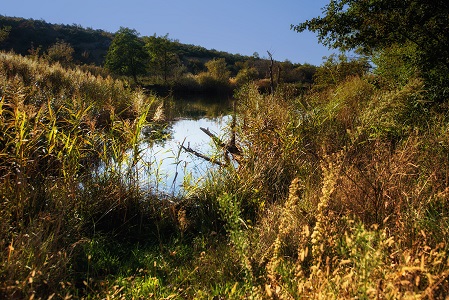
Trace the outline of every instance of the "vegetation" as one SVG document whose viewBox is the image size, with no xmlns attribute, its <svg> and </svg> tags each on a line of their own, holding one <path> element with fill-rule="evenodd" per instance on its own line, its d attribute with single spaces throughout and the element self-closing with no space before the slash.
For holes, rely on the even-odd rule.
<svg viewBox="0 0 449 300">
<path fill-rule="evenodd" d="M 87 71 L 85 67 L 66 67 L 43 56 L 0 53 L 0 206 L 1 235 L 0 298 L 164 299 L 300 299 L 304 298 L 321 299 L 391 299 L 414 298 L 444 299 L 449 292 L 449 144 L 448 98 L 443 93 L 436 96 L 430 74 L 442 75 L 445 69 L 434 64 L 435 73 L 420 64 L 423 49 L 407 40 L 377 45 L 371 55 L 355 59 L 331 56 L 317 69 L 309 90 L 297 94 L 295 86 L 277 78 L 273 94 L 264 92 L 261 81 L 269 79 L 257 77 L 260 60 L 254 57 L 237 65 L 236 116 L 228 131 L 235 139 L 234 160 L 207 174 L 204 181 L 186 188 L 185 197 L 170 200 L 141 187 L 138 166 L 144 162 L 138 146 L 144 128 L 158 128 L 164 104 L 158 98 L 129 87 L 125 81 Z M 182 80 L 210 81 L 233 84 L 233 72 L 226 59 L 218 58 L 204 63 L 207 68 Z M 326 12 L 338 11 L 334 18 L 313 19 L 302 26 L 329 26 L 340 20 L 355 21 L 351 14 L 365 8 L 360 1 L 331 1 Z M 277 64 L 282 72 L 306 75 L 308 66 L 293 67 L 286 62 Z M 389 13 L 381 1 L 371 1 L 370 10 L 380 9 L 376 21 Z M 335 31 L 329 41 L 341 38 L 346 32 Z M 444 81 L 437 81 L 438 86 L 445 88 Z M 368 61 L 376 63 L 369 69 Z"/>
<path fill-rule="evenodd" d="M 447 75 L 449 71 L 449 38 L 447 33 L 449 29 L 447 18 L 449 11 L 449 5 L 444 1 L 421 1 L 415 0 L 399 1 L 377 0 L 373 1 L 345 0 L 337 0 L 329 3 L 324 9 L 325 15 L 304 22 L 292 28 L 300 32 L 307 29 L 317 33 L 320 40 L 326 45 L 343 49 L 357 49 L 367 54 L 373 55 L 373 51 L 381 50 L 399 44 L 411 43 L 414 48 L 414 54 L 411 58 L 417 69 L 433 94 L 431 98 L 441 102 L 447 99 L 449 82 L 447 80 Z"/>
<path fill-rule="evenodd" d="M 130 76 L 133 78 L 135 83 L 138 83 L 137 76 L 146 73 L 146 61 L 148 56 L 144 49 L 144 42 L 139 38 L 139 34 L 134 30 L 121 27 L 115 35 L 107 54 L 105 62 L 105 67 L 114 73 L 119 75 Z"/>
<path fill-rule="evenodd" d="M 66 65 L 65 58 L 69 58 L 69 63 L 88 67 L 90 72 L 107 76 L 105 71 L 94 67 L 105 66 L 113 73 L 108 75 L 120 77 L 125 81 L 127 76 L 147 89 L 164 95 L 170 92 L 181 93 L 203 93 L 226 94 L 231 97 L 233 88 L 247 82 L 247 78 L 258 80 L 258 84 L 261 89 L 267 89 L 269 80 L 268 70 L 270 62 L 266 59 L 261 59 L 257 53 L 251 57 L 214 50 L 209 50 L 199 46 L 183 44 L 176 40 L 169 38 L 168 34 L 163 36 L 146 36 L 140 37 L 134 29 L 122 28 L 115 33 L 108 33 L 101 30 L 86 29 L 78 25 L 56 25 L 37 20 L 5 17 L 0 15 L 0 39 L 4 39 L 0 44 L 0 49 L 24 55 L 32 55 L 36 57 L 45 56 L 51 61 L 55 60 Z M 316 66 L 296 64 L 286 61 L 275 63 L 283 71 L 277 73 L 276 82 L 293 85 L 299 94 L 310 86 Z M 207 64 L 215 60 L 224 61 L 226 65 L 227 82 L 216 80 L 206 75 L 208 71 Z M 127 50 L 128 56 L 122 54 Z"/>
</svg>

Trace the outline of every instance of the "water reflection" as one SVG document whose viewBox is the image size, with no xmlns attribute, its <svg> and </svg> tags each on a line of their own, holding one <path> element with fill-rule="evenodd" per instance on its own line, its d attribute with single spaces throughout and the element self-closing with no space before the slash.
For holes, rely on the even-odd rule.
<svg viewBox="0 0 449 300">
<path fill-rule="evenodd" d="M 229 98 L 219 97 L 212 98 L 198 97 L 194 97 L 190 96 L 179 99 L 170 98 L 166 99 L 164 104 L 165 110 L 165 114 L 168 120 L 187 119 L 196 120 L 204 118 L 212 119 L 228 114 L 231 107 L 231 100 Z"/>
<path fill-rule="evenodd" d="M 167 130 L 169 137 L 162 142 L 155 143 L 146 141 L 140 145 L 141 157 L 137 167 L 141 186 L 157 194 L 163 194 L 173 196 L 180 196 L 184 191 L 183 187 L 187 184 L 196 184 L 210 170 L 217 166 L 181 149 L 181 144 L 210 157 L 221 154 L 220 149 L 216 149 L 212 141 L 205 133 L 201 131 L 200 127 L 207 128 L 220 138 L 227 133 L 226 127 L 230 121 L 229 110 L 231 106 L 229 99 L 208 99 L 197 97 L 198 98 L 172 99 L 166 99 L 164 104 L 165 116 L 170 120 Z M 224 140 L 229 139 L 224 136 Z"/>
<path fill-rule="evenodd" d="M 181 149 L 180 145 L 188 146 L 197 151 L 211 157 L 215 155 L 220 155 L 220 150 L 215 148 L 211 140 L 205 133 L 200 130 L 200 127 L 207 128 L 213 133 L 220 137 L 226 131 L 225 128 L 229 122 L 230 116 L 222 116 L 214 118 L 201 118 L 196 120 L 190 119 L 181 119 L 173 122 L 171 128 L 172 133 L 170 139 L 166 140 L 163 144 L 158 143 L 154 144 L 146 142 L 141 144 L 142 155 L 141 159 L 142 163 L 139 170 L 146 173 L 139 174 L 147 188 L 160 195 L 160 193 L 173 196 L 178 196 L 183 193 L 183 188 L 185 184 L 191 184 L 201 180 L 204 175 L 211 169 L 216 167 L 215 165 Z"/>
</svg>

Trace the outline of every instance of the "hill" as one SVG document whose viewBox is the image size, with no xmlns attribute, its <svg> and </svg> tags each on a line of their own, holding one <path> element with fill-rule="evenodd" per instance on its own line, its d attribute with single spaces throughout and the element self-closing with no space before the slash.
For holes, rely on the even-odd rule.
<svg viewBox="0 0 449 300">
<path fill-rule="evenodd" d="M 43 52 L 58 41 L 64 41 L 72 46 L 75 50 L 74 57 L 77 63 L 103 65 L 105 56 L 112 40 L 115 34 L 98 29 L 84 28 L 80 25 L 76 24 L 69 25 L 48 23 L 42 20 L 27 19 L 14 17 L 0 16 L 0 28 L 5 27 L 11 27 L 9 36 L 4 42 L 0 44 L 0 50 L 8 51 L 12 50 L 18 54 L 27 55 L 32 47 L 37 48 L 41 45 Z M 180 56 L 182 61 L 186 62 L 196 60 L 204 62 L 213 58 L 225 58 L 228 63 L 232 65 L 239 61 L 246 61 L 249 57 L 236 54 L 232 54 L 214 49 L 210 50 L 200 46 L 184 44 L 177 41 L 172 41 L 176 51 Z"/>
<path fill-rule="evenodd" d="M 29 54 L 29 49 L 41 46 L 43 51 L 47 49 L 58 41 L 64 41 L 72 45 L 74 49 L 74 59 L 79 63 L 102 65 L 106 53 L 113 38 L 113 34 L 102 30 L 87 29 L 75 24 L 71 25 L 53 24 L 48 23 L 42 20 L 37 20 L 0 16 L 0 27 L 10 27 L 11 29 L 8 37 L 4 42 L 0 44 L 0 49 L 7 51 L 12 50 L 19 54 L 25 55 Z"/>
<path fill-rule="evenodd" d="M 116 34 L 97 29 L 85 28 L 77 24 L 68 25 L 47 23 L 43 20 L 36 20 L 4 16 L 0 15 L 0 28 L 7 28 L 9 32 L 4 40 L 0 42 L 0 50 L 11 51 L 24 56 L 33 53 L 43 55 L 58 42 L 68 43 L 73 49 L 73 63 L 80 65 L 87 65 L 104 66 L 106 54 Z M 249 80 L 259 80 L 259 86 L 266 89 L 269 84 L 269 72 L 271 60 L 261 58 L 257 55 L 251 56 L 246 56 L 210 49 L 195 45 L 185 44 L 173 39 L 168 38 L 168 35 L 159 37 L 155 35 L 150 37 L 144 36 L 139 37 L 145 41 L 157 39 L 162 43 L 167 43 L 171 53 L 170 64 L 170 75 L 167 82 L 166 74 L 161 76 L 160 70 L 150 70 L 144 81 L 149 85 L 160 84 L 164 86 L 178 84 L 183 89 L 191 88 L 190 75 L 196 75 L 204 74 L 208 71 L 207 62 L 214 59 L 224 59 L 231 78 L 236 78 L 237 82 L 245 82 Z M 282 62 L 275 62 L 274 69 L 276 82 L 292 83 L 303 89 L 312 83 L 316 67 L 308 64 L 294 64 L 288 61 Z"/>
</svg>

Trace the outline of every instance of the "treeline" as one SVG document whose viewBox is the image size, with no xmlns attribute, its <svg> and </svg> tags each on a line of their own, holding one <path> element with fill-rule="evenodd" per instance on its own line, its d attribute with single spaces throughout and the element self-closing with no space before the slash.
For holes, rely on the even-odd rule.
<svg viewBox="0 0 449 300">
<path fill-rule="evenodd" d="M 184 44 L 174 39 L 169 38 L 168 34 L 161 36 L 141 36 L 136 30 L 122 27 L 118 32 L 114 33 L 86 28 L 76 24 L 71 25 L 51 24 L 41 20 L 26 19 L 0 16 L 0 26 L 5 34 L 0 45 L 0 50 L 11 51 L 23 55 L 33 55 L 47 58 L 51 62 L 59 61 L 64 64 L 71 64 L 101 67 L 106 66 L 107 70 L 116 75 L 128 76 L 138 83 L 155 89 L 160 88 L 164 89 L 173 88 L 186 91 L 231 90 L 237 86 L 250 81 L 257 81 L 260 87 L 267 89 L 269 84 L 271 60 L 260 57 L 256 52 L 251 56 L 229 53 L 194 45 Z M 273 76 L 276 84 L 285 83 L 293 83 L 301 89 L 308 87 L 312 83 L 316 67 L 308 64 L 296 64 L 289 61 L 279 62 L 275 60 Z M 131 56 L 135 60 L 135 55 L 141 55 L 137 60 L 138 65 L 132 66 L 125 60 Z M 227 79 L 219 78 L 213 74 L 216 70 L 217 64 L 225 69 L 219 70 Z M 125 46 L 132 46 L 131 52 L 126 53 Z M 116 47 L 116 54 L 111 53 Z"/>
</svg>

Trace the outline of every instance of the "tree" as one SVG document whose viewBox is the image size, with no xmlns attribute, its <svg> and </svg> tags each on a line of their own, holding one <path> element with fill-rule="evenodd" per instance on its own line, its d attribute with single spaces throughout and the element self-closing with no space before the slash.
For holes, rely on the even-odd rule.
<svg viewBox="0 0 449 300">
<path fill-rule="evenodd" d="M 358 49 L 364 53 L 370 55 L 377 51 L 381 51 L 396 44 L 405 46 L 409 41 L 417 46 L 416 60 L 420 73 L 435 90 L 444 89 L 440 97 L 449 92 L 449 3 L 445 0 L 332 0 L 324 9 L 324 16 L 311 19 L 297 25 L 292 25 L 292 29 L 298 32 L 309 30 L 317 33 L 320 42 L 328 46 L 344 50 L 353 49 Z"/>
<path fill-rule="evenodd" d="M 258 75 L 258 74 L 257 70 L 253 67 L 243 67 L 245 68 L 240 69 L 235 79 L 236 80 L 236 84 L 240 86 L 247 83 L 252 81 L 256 79 Z"/>
<path fill-rule="evenodd" d="M 150 65 L 154 73 L 162 76 L 165 83 L 179 61 L 179 57 L 175 52 L 174 41 L 170 40 L 167 35 L 160 37 L 154 35 L 150 37 L 145 37 L 145 48 L 150 58 Z"/>
<path fill-rule="evenodd" d="M 197 77 L 198 82 L 203 89 L 207 91 L 218 93 L 224 92 L 229 90 L 230 86 L 229 80 L 231 72 L 228 70 L 226 62 L 224 58 L 216 58 L 206 62 L 205 65 L 207 69 L 207 72 L 201 72 Z"/>
<path fill-rule="evenodd" d="M 228 70 L 226 62 L 224 58 L 220 58 L 218 59 L 212 59 L 205 63 L 206 68 L 207 67 L 209 75 L 214 79 L 219 81 L 226 82 L 229 80 L 230 75 L 230 71 Z"/>
<path fill-rule="evenodd" d="M 9 36 L 9 34 L 11 30 L 11 26 L 3 26 L 0 30 L 0 43 L 7 39 Z"/>
<path fill-rule="evenodd" d="M 72 62 L 73 58 L 74 49 L 73 48 L 70 44 L 63 41 L 57 41 L 57 42 L 49 47 L 46 52 L 45 57 L 49 62 L 58 62 L 66 66 L 70 64 Z"/>
<path fill-rule="evenodd" d="M 144 49 L 144 42 L 139 37 L 139 35 L 136 30 L 123 27 L 121 27 L 116 33 L 107 53 L 105 63 L 105 67 L 119 75 L 132 76 L 135 82 L 138 83 L 137 76 L 140 75 L 146 74 L 147 71 L 148 55 Z"/>
</svg>

